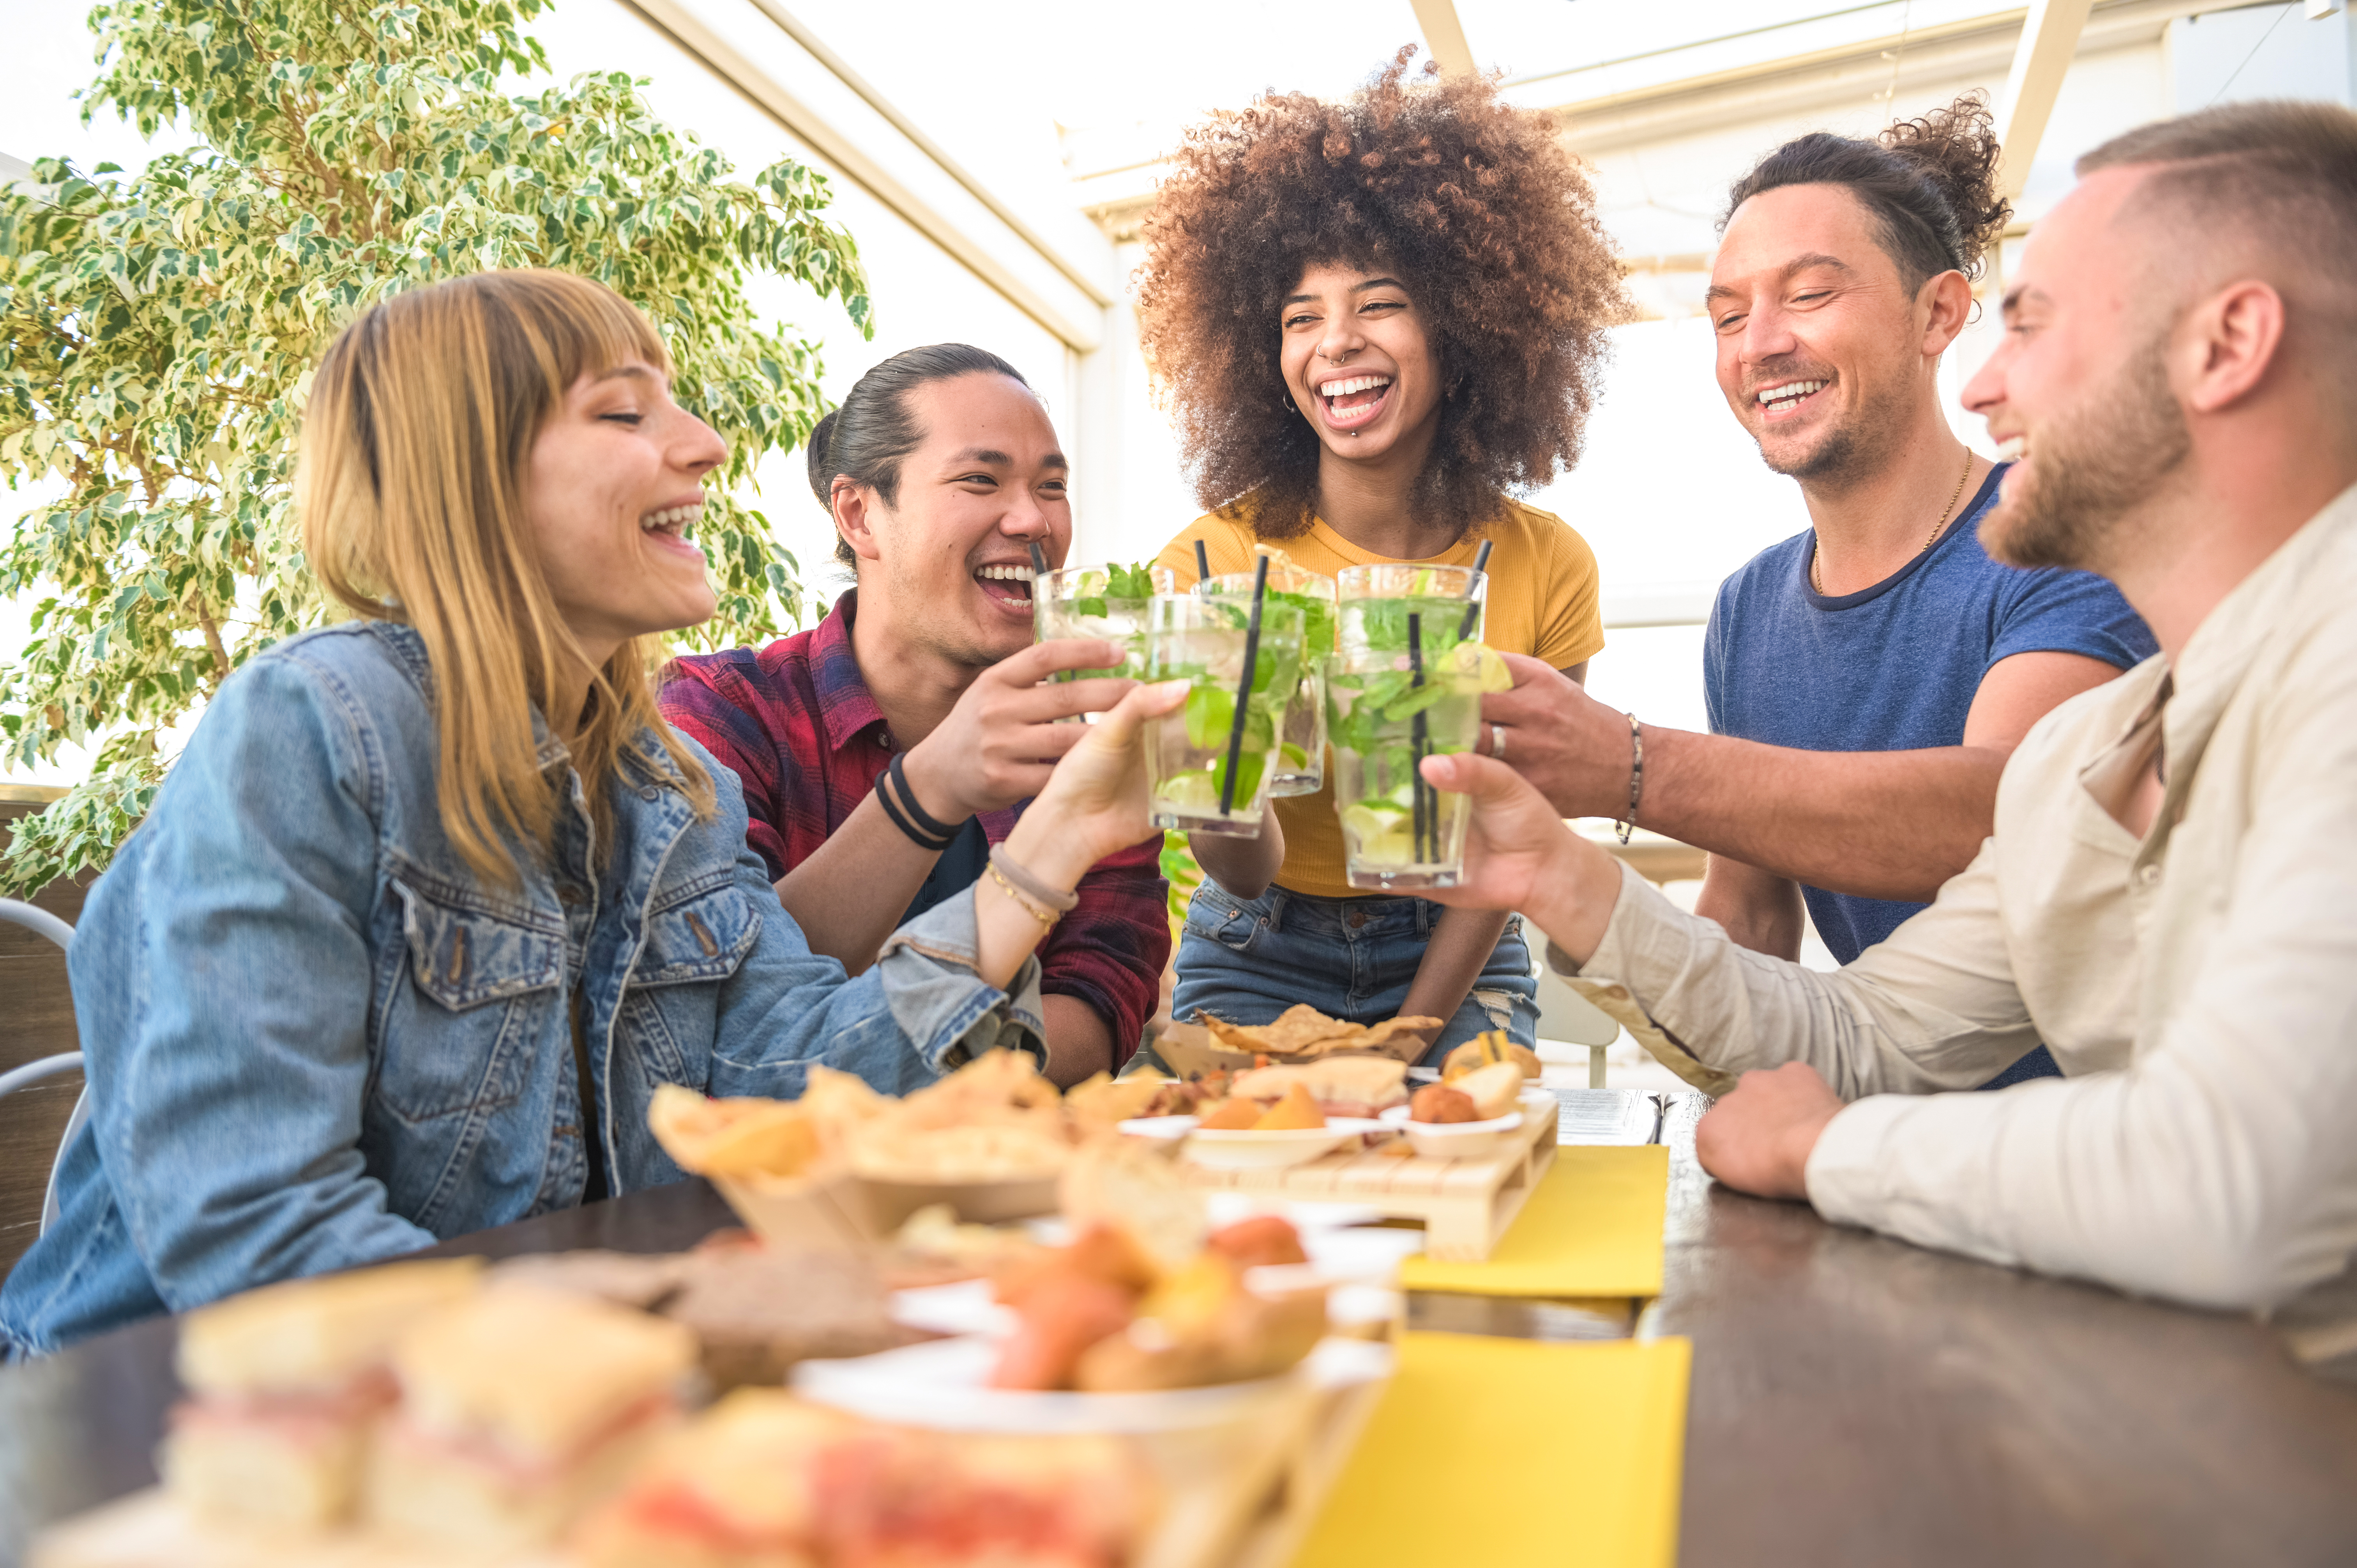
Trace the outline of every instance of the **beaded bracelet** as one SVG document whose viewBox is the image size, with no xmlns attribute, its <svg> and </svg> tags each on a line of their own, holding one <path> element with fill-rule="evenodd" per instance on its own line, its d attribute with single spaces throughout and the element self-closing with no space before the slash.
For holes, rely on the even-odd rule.
<svg viewBox="0 0 2357 1568">
<path fill-rule="evenodd" d="M 1642 776 L 1642 744 L 1641 725 L 1632 712 L 1628 715 L 1632 741 L 1632 763 L 1628 810 L 1626 819 L 1616 823 L 1619 842 L 1623 846 L 1629 845 L 1636 822 L 1641 792 Z"/>
<path fill-rule="evenodd" d="M 996 864 L 985 866 L 986 873 L 1006 897 L 1042 925 L 1043 930 L 1053 927 L 1061 917 L 1056 912 L 1038 906 L 1002 874 Z"/>
<path fill-rule="evenodd" d="M 1076 892 L 1058 892 L 1034 874 L 1012 860 L 1002 843 L 992 845 L 987 858 L 992 867 L 1037 903 L 1060 913 L 1068 912 L 1077 907 L 1079 899 Z"/>
</svg>

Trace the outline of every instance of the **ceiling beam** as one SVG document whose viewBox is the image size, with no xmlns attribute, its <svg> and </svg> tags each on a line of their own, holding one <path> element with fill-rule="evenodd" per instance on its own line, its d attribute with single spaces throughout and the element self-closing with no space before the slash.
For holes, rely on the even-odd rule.
<svg viewBox="0 0 2357 1568">
<path fill-rule="evenodd" d="M 1087 354 L 1103 341 L 1105 306 L 1099 301 L 1113 293 L 1102 281 L 1084 290 L 1071 263 L 993 200 L 985 201 L 961 168 L 946 161 L 930 142 L 910 137 L 902 128 L 903 116 L 879 109 L 880 94 L 808 50 L 777 22 L 778 11 L 755 0 L 620 0 L 621 4 L 806 145 L 830 172 L 861 188 L 1071 349 Z M 1110 247 L 1102 258 L 1111 273 Z"/>
<path fill-rule="evenodd" d="M 2000 193 L 2008 200 L 2020 197 L 2090 13 L 2092 0 L 2034 0 L 2018 42 L 2007 80 L 1997 105 L 1997 133 L 2002 152 L 1999 172 Z"/>
<path fill-rule="evenodd" d="M 1478 69 L 1452 0 L 1410 0 L 1429 55 L 1445 75 L 1469 76 L 1478 74 Z"/>
</svg>

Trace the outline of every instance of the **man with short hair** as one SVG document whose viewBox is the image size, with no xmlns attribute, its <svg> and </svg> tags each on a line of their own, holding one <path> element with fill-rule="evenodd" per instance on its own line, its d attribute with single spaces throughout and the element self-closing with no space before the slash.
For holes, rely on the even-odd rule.
<svg viewBox="0 0 2357 1568">
<path fill-rule="evenodd" d="M 2242 103 L 2137 129 L 2081 159 L 2081 182 L 2037 228 L 2004 301 L 2007 337 L 1964 397 L 2020 455 L 1981 534 L 2000 561 L 2101 572 L 2153 626 L 2164 656 L 2059 706 L 2016 748 L 1999 786 L 1993 837 L 1930 908 L 1838 973 L 1816 973 L 1740 949 L 1564 831 L 1532 787 L 1484 758 L 1436 759 L 1426 777 L 1478 796 L 1467 890 L 1435 897 L 1529 912 L 1587 980 L 1618 983 L 1705 1067 L 1743 1077 L 1699 1124 L 1696 1153 L 1720 1181 L 1925 1244 L 2206 1306 L 2272 1308 L 2298 1354 L 2357 1362 L 2357 113 L 2326 103 Z M 2034 1037 L 2049 1042 L 2066 1077 L 1994 1095 L 1958 1094 Z"/>
<path fill-rule="evenodd" d="M 2109 680 L 2153 652 L 2151 635 L 2111 585 L 2083 572 L 2018 572 L 1992 562 L 1975 536 L 2005 470 L 1974 455 L 1950 429 L 1938 388 L 1939 363 L 1974 310 L 1971 280 L 2010 211 L 1994 187 L 1998 150 L 1982 103 L 1969 97 L 1870 142 L 1816 133 L 1777 147 L 1733 188 L 1709 290 L 1721 390 L 1770 467 L 1799 483 L 1813 528 L 1764 552 L 1722 585 L 1705 644 L 1709 736 L 1639 725 L 1549 673 L 1517 664 L 1518 689 L 1484 702 L 1507 758 L 1568 815 L 1626 817 L 1712 853 L 1697 908 L 1745 946 L 1782 958 L 1799 955 L 1805 903 L 1828 949 L 1845 964 L 1893 929 L 1969 863 L 1989 830 L 1997 777 L 2008 754 L 2035 722 L 2065 698 Z M 2051 1073 L 2050 1058 L 2034 1045 L 1996 1081 Z"/>
</svg>

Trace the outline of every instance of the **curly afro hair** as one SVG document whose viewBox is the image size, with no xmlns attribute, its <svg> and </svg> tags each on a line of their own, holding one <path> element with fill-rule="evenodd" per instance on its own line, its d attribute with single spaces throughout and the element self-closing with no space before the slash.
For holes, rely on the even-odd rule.
<svg viewBox="0 0 2357 1568">
<path fill-rule="evenodd" d="M 1501 492 L 1528 492 L 1576 461 L 1609 341 L 1604 328 L 1629 317 L 1620 268 L 1580 165 L 1560 144 L 1549 117 L 1501 102 L 1492 83 L 1480 79 L 1405 80 L 1413 45 L 1345 102 L 1327 102 L 1301 93 L 1264 97 L 1242 113 L 1222 113 L 1190 131 L 1143 231 L 1147 254 L 1138 305 L 1143 347 L 1170 401 L 1196 495 L 1208 510 L 1232 508 L 1250 495 L 1254 529 L 1267 539 L 1306 532 L 1315 502 L 1321 443 L 1288 404 L 1280 367 L 1279 303 L 1312 264 L 1377 265 L 1399 277 L 1431 331 L 1445 388 L 1434 446 L 1409 503 L 1417 516 L 1464 531 L 1496 516 Z"/>
</svg>

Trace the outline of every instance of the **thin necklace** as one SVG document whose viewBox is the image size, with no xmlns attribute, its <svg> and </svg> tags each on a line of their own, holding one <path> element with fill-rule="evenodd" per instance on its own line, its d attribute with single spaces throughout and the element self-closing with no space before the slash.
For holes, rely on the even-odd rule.
<svg viewBox="0 0 2357 1568">
<path fill-rule="evenodd" d="M 1972 466 L 1974 455 L 1968 447 L 1964 467 L 1950 500 L 1918 552 L 1919 556 L 1942 536 L 1961 497 Z M 1813 588 L 1820 596 L 1825 596 L 1822 583 L 1818 552 L 1813 541 L 1810 566 L 1810 578 Z"/>
</svg>

